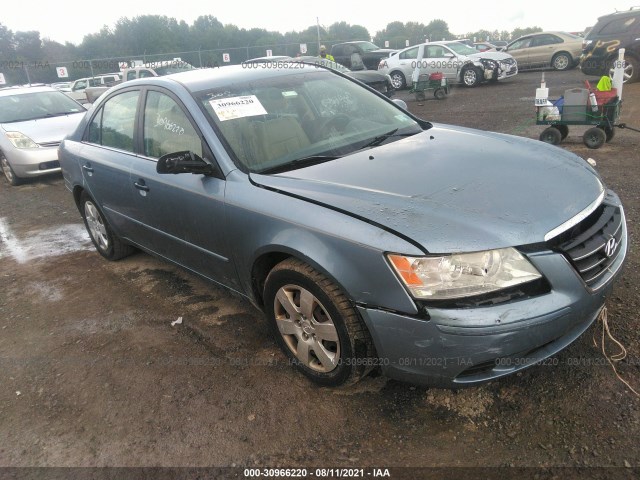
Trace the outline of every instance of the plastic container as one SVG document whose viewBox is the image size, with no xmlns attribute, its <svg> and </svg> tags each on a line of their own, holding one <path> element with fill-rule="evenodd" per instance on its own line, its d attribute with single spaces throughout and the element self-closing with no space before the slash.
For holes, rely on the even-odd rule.
<svg viewBox="0 0 640 480">
<path fill-rule="evenodd" d="M 582 88 L 575 88 L 564 91 L 564 103 L 562 111 L 562 121 L 568 121 L 583 122 L 586 120 L 589 95 L 589 90 Z"/>
</svg>

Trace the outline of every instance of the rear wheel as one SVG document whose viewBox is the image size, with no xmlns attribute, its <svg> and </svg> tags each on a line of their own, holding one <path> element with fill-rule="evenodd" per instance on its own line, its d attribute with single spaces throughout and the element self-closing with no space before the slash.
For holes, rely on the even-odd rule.
<svg viewBox="0 0 640 480">
<path fill-rule="evenodd" d="M 405 77 L 401 72 L 397 71 L 395 71 L 390 74 L 392 86 L 397 90 L 402 89 L 406 87 L 406 81 Z"/>
<path fill-rule="evenodd" d="M 556 70 L 562 71 L 570 69 L 573 65 L 573 60 L 570 54 L 566 52 L 559 52 L 553 56 L 551 63 L 552 67 Z"/>
<path fill-rule="evenodd" d="M 340 288 L 328 278 L 305 263 L 295 259 L 288 259 L 275 266 L 266 279 L 264 293 L 265 308 L 277 341 L 292 363 L 306 376 L 319 385 L 334 386 L 355 382 L 364 376 L 370 369 L 374 349 L 369 333 L 356 311 Z"/>
<path fill-rule="evenodd" d="M 133 253 L 134 248 L 121 240 L 114 234 L 102 213 L 91 197 L 85 192 L 83 192 L 80 199 L 81 211 L 85 225 L 95 247 L 100 254 L 107 259 L 114 261 L 125 257 Z"/>
<path fill-rule="evenodd" d="M 623 83 L 632 83 L 637 81 L 640 76 L 640 62 L 634 57 L 626 55 L 624 59 L 625 63 L 624 68 L 624 74 Z M 615 62 L 610 68 L 609 76 L 613 79 L 614 69 Z"/>
<path fill-rule="evenodd" d="M 0 152 L 0 164 L 3 173 L 6 179 L 10 185 L 15 186 L 22 184 L 22 179 L 16 176 L 9 162 L 2 152 Z"/>
<path fill-rule="evenodd" d="M 604 130 L 598 127 L 594 127 L 589 129 L 584 133 L 583 137 L 583 141 L 586 146 L 591 149 L 597 149 L 601 147 L 605 143 L 606 139 L 606 134 Z"/>
</svg>

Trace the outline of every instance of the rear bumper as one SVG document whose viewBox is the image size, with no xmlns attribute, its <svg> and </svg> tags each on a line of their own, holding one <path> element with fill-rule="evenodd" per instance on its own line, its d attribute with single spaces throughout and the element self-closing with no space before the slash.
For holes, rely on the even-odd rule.
<svg viewBox="0 0 640 480">
<path fill-rule="evenodd" d="M 377 362 L 386 376 L 407 382 L 450 388 L 481 383 L 510 374 L 541 362 L 563 349 L 580 336 L 596 319 L 612 289 L 615 278 L 619 275 L 626 252 L 626 235 L 625 231 L 623 251 L 612 268 L 614 273 L 605 286 L 591 293 L 573 268 L 561 254 L 549 251 L 529 256 L 532 262 L 547 278 L 553 287 L 549 293 L 533 298 L 480 308 L 448 309 L 428 309 L 429 319 L 424 319 L 363 307 L 359 310 L 372 335 L 378 354 Z"/>
</svg>

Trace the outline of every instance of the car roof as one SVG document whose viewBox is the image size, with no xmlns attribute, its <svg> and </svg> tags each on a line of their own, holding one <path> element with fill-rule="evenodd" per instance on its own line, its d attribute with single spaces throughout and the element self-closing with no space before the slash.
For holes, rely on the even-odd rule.
<svg viewBox="0 0 640 480">
<path fill-rule="evenodd" d="M 44 86 L 38 86 L 36 87 L 16 87 L 8 88 L 0 90 L 0 96 L 9 96 L 25 94 L 29 93 L 50 92 L 58 92 L 60 91 L 52 87 Z"/>
<path fill-rule="evenodd" d="M 598 23 L 602 20 L 607 20 L 614 17 L 636 16 L 640 15 L 640 7 L 632 7 L 628 10 L 617 11 L 598 17 Z"/>
<path fill-rule="evenodd" d="M 246 64 L 192 70 L 159 77 L 151 77 L 132 80 L 119 85 L 124 88 L 138 84 L 165 86 L 177 83 L 182 85 L 191 92 L 197 92 L 231 84 L 251 80 L 257 80 L 298 74 L 302 72 L 308 73 L 324 71 L 335 72 L 326 68 L 320 68 L 316 65 L 304 65 L 300 68 L 291 69 L 283 68 L 247 68 Z"/>
</svg>

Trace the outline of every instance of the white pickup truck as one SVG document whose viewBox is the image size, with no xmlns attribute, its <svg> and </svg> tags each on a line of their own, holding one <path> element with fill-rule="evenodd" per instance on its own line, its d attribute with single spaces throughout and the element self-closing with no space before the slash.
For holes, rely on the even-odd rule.
<svg viewBox="0 0 640 480">
<path fill-rule="evenodd" d="M 121 70 L 121 79 L 114 83 L 92 86 L 86 89 L 86 96 L 88 103 L 92 103 L 112 86 L 118 83 L 141 78 L 160 76 L 191 70 L 195 68 L 188 63 L 183 61 L 179 58 L 167 61 L 160 61 L 143 63 L 139 61 L 132 62 L 132 67 L 125 68 Z"/>
<path fill-rule="evenodd" d="M 108 87 L 116 83 L 120 82 L 122 78 L 119 73 L 113 73 L 78 79 L 71 84 L 70 91 L 65 93 L 72 98 L 80 103 L 85 103 L 89 102 L 86 93 L 86 89 L 92 87 Z"/>
</svg>

